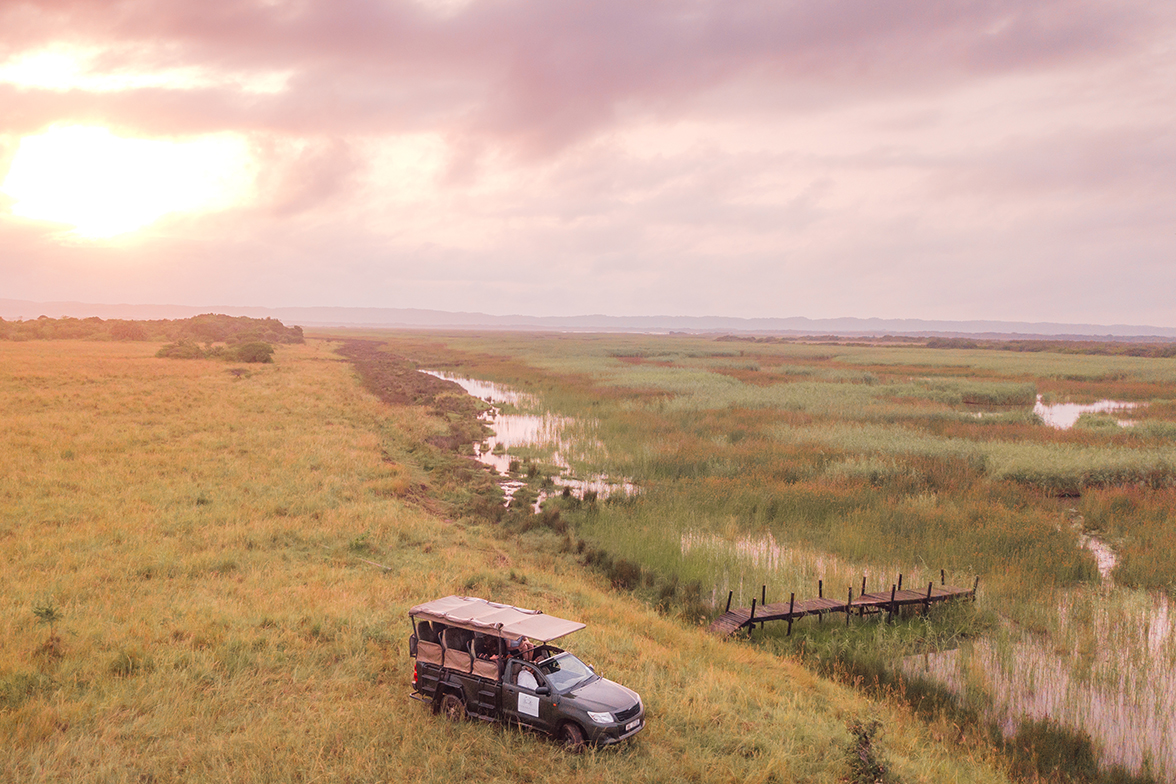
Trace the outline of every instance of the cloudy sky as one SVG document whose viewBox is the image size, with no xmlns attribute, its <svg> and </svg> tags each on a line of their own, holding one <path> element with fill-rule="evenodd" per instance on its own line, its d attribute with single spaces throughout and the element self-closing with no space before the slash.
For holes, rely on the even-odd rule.
<svg viewBox="0 0 1176 784">
<path fill-rule="evenodd" d="M 0 0 L 0 298 L 212 305 L 413 307 L 538 315 L 700 315 L 992 319 L 1176 326 L 1176 4 L 1168 0 L 809 0 Z"/>
</svg>

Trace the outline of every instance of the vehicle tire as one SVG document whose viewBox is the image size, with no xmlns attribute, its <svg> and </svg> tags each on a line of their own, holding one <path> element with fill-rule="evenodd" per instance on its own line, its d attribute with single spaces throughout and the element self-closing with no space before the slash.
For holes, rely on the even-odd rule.
<svg viewBox="0 0 1176 784">
<path fill-rule="evenodd" d="M 579 753 L 585 749 L 585 737 L 582 729 L 575 723 L 567 722 L 560 726 L 557 737 L 564 749 L 570 753 Z"/>
<path fill-rule="evenodd" d="M 440 712 L 446 717 L 452 721 L 457 722 L 462 721 L 466 716 L 466 709 L 463 700 L 458 696 L 452 693 L 446 693 L 442 698 L 440 704 Z"/>
</svg>

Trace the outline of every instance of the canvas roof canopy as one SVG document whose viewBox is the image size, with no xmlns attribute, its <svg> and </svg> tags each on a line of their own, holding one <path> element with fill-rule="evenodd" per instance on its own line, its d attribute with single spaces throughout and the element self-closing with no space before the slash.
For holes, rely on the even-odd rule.
<svg viewBox="0 0 1176 784">
<path fill-rule="evenodd" d="M 548 615 L 541 612 L 492 602 L 475 597 L 450 596 L 415 606 L 409 610 L 410 617 L 438 621 L 449 625 L 509 638 L 525 637 L 543 642 L 549 642 L 584 628 L 585 624 Z"/>
</svg>

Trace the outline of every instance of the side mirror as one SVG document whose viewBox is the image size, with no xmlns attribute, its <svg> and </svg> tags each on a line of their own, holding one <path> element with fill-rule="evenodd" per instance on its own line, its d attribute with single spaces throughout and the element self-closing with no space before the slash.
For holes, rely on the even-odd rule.
<svg viewBox="0 0 1176 784">
<path fill-rule="evenodd" d="M 541 685 L 536 688 L 536 695 L 546 695 L 550 694 L 550 688 L 546 685 Z"/>
<path fill-rule="evenodd" d="M 416 658 L 417 653 L 417 647 L 418 639 L 416 634 L 412 634 L 409 639 L 409 651 L 410 657 Z"/>
</svg>

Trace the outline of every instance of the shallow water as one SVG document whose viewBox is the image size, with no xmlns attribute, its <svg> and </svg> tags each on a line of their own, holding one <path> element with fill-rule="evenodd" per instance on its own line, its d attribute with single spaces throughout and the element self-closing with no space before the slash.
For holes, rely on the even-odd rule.
<svg viewBox="0 0 1176 784">
<path fill-rule="evenodd" d="M 1008 632 L 954 649 L 908 657 L 902 664 L 907 675 L 926 677 L 958 694 L 980 691 L 992 699 L 987 713 L 1011 736 L 1022 718 L 1051 719 L 1064 726 L 1089 733 L 1103 766 L 1118 764 L 1138 774 L 1146 764 L 1159 781 L 1176 781 L 1176 653 L 1167 598 L 1134 592 L 1109 602 L 1098 592 L 1068 594 L 1059 603 L 1058 612 L 1063 624 L 1057 637 Z"/>
<path fill-rule="evenodd" d="M 1109 577 L 1117 557 L 1112 548 L 1097 538 L 1080 534 L 1079 545 L 1091 550 L 1105 580 L 1101 586 L 1062 592 L 1055 607 L 1056 627 L 1049 634 L 1027 633 L 1009 624 L 991 635 L 956 649 L 910 656 L 901 665 L 908 675 L 925 677 L 959 695 L 984 695 L 978 704 L 1011 735 L 1022 718 L 1051 718 L 1064 726 L 1088 732 L 1099 752 L 1102 765 L 1119 764 L 1138 773 L 1146 761 L 1159 780 L 1176 782 L 1176 650 L 1171 604 L 1163 595 L 1115 588 Z M 816 580 L 824 579 L 826 597 L 841 599 L 851 584 L 857 594 L 864 573 L 870 592 L 890 587 L 902 565 L 868 569 L 818 551 L 781 544 L 770 535 L 729 538 L 707 532 L 687 531 L 680 536 L 680 551 L 684 559 L 700 559 L 710 566 L 713 577 L 712 605 L 721 609 L 730 589 L 738 597 L 732 606 L 747 606 L 766 583 L 769 602 L 783 600 L 794 590 L 799 598 L 816 596 Z M 908 586 L 929 575 L 908 567 Z"/>
<path fill-rule="evenodd" d="M 1059 429 L 1071 429 L 1083 413 L 1105 413 L 1119 411 L 1125 411 L 1138 407 L 1137 403 L 1109 400 L 1102 400 L 1089 404 L 1065 403 L 1045 404 L 1042 400 L 1042 396 L 1038 394 L 1036 403 L 1033 410 L 1042 420 L 1046 425 Z M 1131 423 L 1126 420 L 1121 420 L 1120 425 L 1127 425 Z"/>
<path fill-rule="evenodd" d="M 472 396 L 494 405 L 509 404 L 518 407 L 532 406 L 538 404 L 535 398 L 494 383 L 451 374 L 443 371 L 421 370 L 420 372 L 445 380 L 456 383 Z"/>
<path fill-rule="evenodd" d="M 614 493 L 633 494 L 637 489 L 630 481 L 617 482 L 602 474 L 583 479 L 573 477 L 568 455 L 587 446 L 600 451 L 604 446 L 596 440 L 586 446 L 571 434 L 577 423 L 570 418 L 548 413 L 502 413 L 501 406 L 505 405 L 525 409 L 538 409 L 540 405 L 538 398 L 493 383 L 438 371 L 422 370 L 421 372 L 456 383 L 468 393 L 492 405 L 480 418 L 492 429 L 493 435 L 484 442 L 473 444 L 476 460 L 492 468 L 499 477 L 507 506 L 518 490 L 525 486 L 524 482 L 509 478 L 511 462 L 518 459 L 508 451 L 517 447 L 537 447 L 551 449 L 550 462 L 560 468 L 562 473 L 552 478 L 557 491 L 541 491 L 534 505 L 536 512 L 544 500 L 562 492 L 565 487 L 578 498 L 583 499 L 587 493 L 603 500 Z"/>
<path fill-rule="evenodd" d="M 1113 584 L 1112 573 L 1118 561 L 1118 556 L 1114 549 L 1096 536 L 1085 534 L 1079 534 L 1079 544 L 1091 552 L 1095 559 L 1103 583 L 1109 585 Z"/>
<path fill-rule="evenodd" d="M 837 557 L 817 550 L 782 545 L 769 533 L 762 536 L 747 536 L 731 539 L 711 533 L 687 530 L 680 535 L 680 552 L 684 558 L 700 559 L 709 566 L 712 574 L 712 607 L 725 604 L 728 591 L 733 592 L 733 606 L 747 607 L 752 599 L 761 597 L 761 586 L 767 586 L 768 602 L 782 601 L 795 591 L 798 599 L 814 598 L 818 592 L 818 581 L 823 582 L 826 596 L 830 598 L 848 598 L 848 589 L 852 587 L 856 595 L 860 594 L 861 581 L 865 578 L 868 591 L 886 590 L 894 584 L 902 569 L 897 566 L 883 568 L 852 564 Z M 914 569 L 907 573 L 908 585 L 915 584 Z"/>
</svg>

